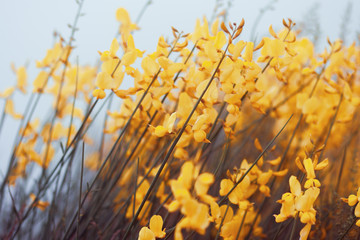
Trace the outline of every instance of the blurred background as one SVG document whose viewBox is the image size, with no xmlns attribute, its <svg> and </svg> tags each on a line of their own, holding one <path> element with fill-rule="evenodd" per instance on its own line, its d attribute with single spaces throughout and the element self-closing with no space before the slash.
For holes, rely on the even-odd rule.
<svg viewBox="0 0 360 240">
<path fill-rule="evenodd" d="M 246 1 L 212 0 L 154 0 L 150 1 L 146 0 L 118 1 L 112 0 L 85 0 L 82 11 L 84 15 L 79 19 L 78 26 L 79 30 L 75 35 L 75 48 L 70 59 L 74 64 L 77 56 L 80 63 L 94 65 L 98 60 L 98 51 L 103 51 L 108 49 L 118 29 L 119 25 L 115 18 L 115 12 L 120 6 L 127 9 L 133 21 L 139 20 L 138 24 L 141 30 L 134 33 L 136 47 L 149 53 L 155 49 L 159 36 L 163 35 L 167 38 L 172 39 L 171 26 L 186 33 L 193 31 L 196 19 L 206 17 L 210 20 L 215 18 L 218 14 L 226 10 L 226 22 L 240 22 L 243 17 L 246 23 L 242 36 L 242 40 L 251 40 L 257 42 L 265 35 L 269 35 L 268 30 L 271 23 L 276 31 L 282 28 L 282 18 L 290 18 L 297 23 L 298 29 L 302 29 L 302 35 L 308 36 L 311 40 L 315 42 L 317 51 L 322 51 L 327 44 L 326 36 L 333 41 L 338 38 L 342 38 L 347 45 L 359 40 L 357 36 L 360 32 L 360 1 L 356 0 L 343 1 L 337 0 L 318 1 L 312 0 L 301 1 L 289 0 L 262 0 Z M 77 10 L 76 0 L 26 0 L 8 1 L 2 0 L 0 11 L 0 30 L 1 34 L 0 55 L 0 92 L 15 83 L 15 76 L 11 68 L 11 62 L 17 67 L 26 65 L 28 73 L 29 91 L 31 91 L 31 83 L 40 71 L 35 66 L 35 61 L 44 58 L 47 49 L 53 47 L 55 31 L 67 40 L 71 31 L 67 24 L 72 24 Z M 0 138 L 0 148 L 1 154 L 0 171 L 7 163 L 18 122 L 8 118 Z M 18 96 L 23 99 L 15 101 L 15 108 L 17 112 L 23 112 L 28 97 Z M 0 101 L 0 111 L 3 111 L 4 104 Z M 45 114 L 44 109 L 40 109 L 40 114 Z"/>
</svg>

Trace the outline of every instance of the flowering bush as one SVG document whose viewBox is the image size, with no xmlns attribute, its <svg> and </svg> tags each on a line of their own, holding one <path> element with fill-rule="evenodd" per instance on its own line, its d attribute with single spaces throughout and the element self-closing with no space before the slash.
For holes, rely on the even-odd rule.
<svg viewBox="0 0 360 240">
<path fill-rule="evenodd" d="M 328 47 L 318 54 L 309 38 L 300 38 L 292 19 L 283 20 L 283 29 L 276 32 L 269 26 L 269 37 L 263 37 L 258 43 L 243 40 L 241 33 L 246 26 L 245 21 L 226 24 L 219 19 L 209 22 L 206 18 L 197 21 L 193 32 L 186 34 L 172 27 L 173 39 L 159 38 L 155 52 L 149 52 L 137 48 L 135 32 L 140 29 L 123 7 L 116 10 L 116 20 L 120 22 L 119 36 L 110 41 L 108 50 L 99 51 L 100 66 L 82 66 L 69 60 L 73 49 L 73 36 L 67 41 L 60 37 L 42 60 L 36 62 L 38 74 L 29 87 L 26 67 L 14 68 L 17 80 L 15 85 L 1 92 L 0 96 L 5 102 L 2 121 L 6 118 L 19 119 L 21 125 L 7 170 L 1 181 L 0 196 L 2 239 L 20 238 L 93 239 L 190 239 L 257 239 L 262 238 L 285 239 L 307 239 L 342 238 L 360 232 L 352 225 L 360 226 L 359 193 L 342 199 L 355 208 L 353 215 L 349 206 L 338 200 L 358 188 L 357 153 L 359 134 L 360 79 L 358 75 L 360 64 L 360 47 L 354 43 L 346 47 L 341 40 L 328 41 Z M 47 119 L 36 119 L 33 114 L 42 96 L 49 96 L 53 98 L 52 111 Z M 14 92 L 31 95 L 24 113 L 18 113 L 14 108 Z M 128 89 L 121 86 L 124 81 L 133 83 Z M 342 225 L 335 224 L 340 217 L 346 219 Z"/>
</svg>

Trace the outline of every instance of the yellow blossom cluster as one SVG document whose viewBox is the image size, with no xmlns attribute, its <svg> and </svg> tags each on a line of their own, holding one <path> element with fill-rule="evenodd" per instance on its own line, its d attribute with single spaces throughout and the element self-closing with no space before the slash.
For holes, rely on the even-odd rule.
<svg viewBox="0 0 360 240">
<path fill-rule="evenodd" d="M 282 222 L 286 220 L 291 217 L 295 217 L 299 216 L 301 222 L 306 224 L 300 232 L 300 239 L 307 239 L 311 229 L 311 225 L 314 225 L 316 221 L 316 211 L 314 207 L 314 204 L 320 193 L 320 182 L 316 179 L 315 170 L 321 170 L 327 167 L 328 163 L 327 159 L 318 164 L 317 163 L 317 159 L 315 156 L 315 159 L 307 158 L 302 162 L 297 157 L 297 164 L 301 170 L 305 173 L 307 179 L 304 185 L 305 191 L 302 191 L 301 184 L 297 178 L 292 175 L 289 179 L 290 191 L 283 194 L 281 198 L 278 202 L 282 204 L 279 215 L 275 215 L 275 222 Z"/>
<path fill-rule="evenodd" d="M 0 93 L 0 98 L 4 99 L 4 115 L 22 121 L 7 173 L 0 188 L 0 206 L 6 185 L 15 187 L 31 176 L 34 167 L 41 170 L 40 179 L 27 195 L 32 204 L 22 203 L 14 206 L 28 207 L 27 212 L 22 209 L 17 222 L 18 230 L 35 207 L 48 213 L 49 223 L 56 225 L 54 232 L 60 231 L 64 239 L 95 233 L 106 239 L 121 237 L 125 239 L 153 240 L 159 238 L 187 239 L 193 235 L 211 239 L 248 239 L 252 236 L 272 238 L 275 234 L 269 229 L 291 218 L 295 230 L 297 219 L 304 225 L 299 234 L 301 239 L 308 239 L 313 225 L 320 224 L 317 206 L 333 204 L 333 199 L 320 202 L 321 196 L 339 190 L 331 176 L 339 174 L 338 180 L 359 177 L 358 173 L 343 174 L 345 160 L 354 159 L 352 164 L 356 165 L 356 152 L 346 155 L 346 149 L 355 146 L 358 140 L 360 93 L 360 47 L 354 43 L 346 47 L 341 40 L 328 41 L 328 47 L 320 54 L 316 53 L 312 42 L 306 38 L 300 38 L 292 20 L 284 20 L 282 29 L 276 31 L 270 25 L 268 35 L 256 42 L 244 40 L 241 35 L 246 21 L 226 24 L 218 19 L 210 22 L 205 18 L 196 22 L 194 31 L 187 34 L 172 27 L 173 39 L 159 37 L 155 52 L 148 52 L 137 48 L 135 31 L 140 29 L 123 7 L 116 10 L 116 18 L 120 23 L 118 35 L 109 44 L 108 50 L 99 51 L 99 67 L 85 66 L 72 63 L 70 56 L 74 49 L 71 40 L 67 42 L 61 37 L 37 64 L 38 74 L 34 81 L 28 106 L 23 115 L 14 110 L 14 93 L 27 94 L 27 75 L 25 67 L 13 68 L 17 80 L 15 85 Z M 70 210 L 65 206 L 55 208 L 59 195 L 70 202 L 71 177 L 74 164 L 80 164 L 80 178 L 79 201 Z M 33 116 L 38 101 L 43 95 L 53 98 L 50 115 L 40 119 Z M 354 215 L 360 218 L 359 189 L 357 196 L 351 195 L 343 200 L 355 208 Z M 339 148 L 344 149 L 343 161 L 339 161 Z M 276 212 L 276 201 L 281 204 L 280 212 Z M 290 238 L 286 233 L 280 233 L 282 238 Z M 60 208 L 64 214 L 55 217 Z M 352 181 L 357 188 L 360 181 Z M 99 123 L 96 118 L 104 120 Z"/>
</svg>

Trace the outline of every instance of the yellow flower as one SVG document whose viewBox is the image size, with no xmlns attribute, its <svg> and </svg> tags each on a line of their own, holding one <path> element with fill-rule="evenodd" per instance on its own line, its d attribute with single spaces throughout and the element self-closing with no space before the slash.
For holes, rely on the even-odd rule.
<svg viewBox="0 0 360 240">
<path fill-rule="evenodd" d="M 154 133 L 154 135 L 158 137 L 162 137 L 166 135 L 167 134 L 173 133 L 174 126 L 176 119 L 176 112 L 175 112 L 170 115 L 166 115 L 163 125 L 160 125 L 156 127 L 153 129 Z"/>
<path fill-rule="evenodd" d="M 200 203 L 194 199 L 188 199 L 190 200 L 186 200 L 181 210 L 181 211 L 184 215 L 184 218 L 176 225 L 175 234 L 175 239 L 178 240 L 184 239 L 182 237 L 181 231 L 183 228 L 190 229 L 197 231 L 201 235 L 205 234 L 205 230 L 208 226 L 210 222 L 209 221 L 208 214 L 209 208 L 207 205 Z"/>
<path fill-rule="evenodd" d="M 109 60 L 113 58 L 117 58 L 116 54 L 119 48 L 119 44 L 116 38 L 114 38 L 111 44 L 110 49 L 110 50 L 102 52 L 103 53 L 99 52 L 101 56 L 100 59 L 100 60 L 104 62 L 105 61 Z"/>
<path fill-rule="evenodd" d="M 150 229 L 154 234 L 157 238 L 164 238 L 166 234 L 165 231 L 165 229 L 162 229 L 163 225 L 163 220 L 161 216 L 159 215 L 155 215 L 151 217 L 149 227 L 150 225 Z"/>
<path fill-rule="evenodd" d="M 61 42 L 57 42 L 52 49 L 47 50 L 47 53 L 43 60 L 39 61 L 36 62 L 36 67 L 41 68 L 48 67 L 55 63 L 59 60 L 65 61 L 65 57 L 69 54 L 69 51 L 71 51 L 71 47 L 69 46 L 63 47 Z"/>
<path fill-rule="evenodd" d="M 320 193 L 320 189 L 316 187 L 313 187 L 306 190 L 303 195 L 298 198 L 295 206 L 297 211 L 300 211 L 300 220 L 302 223 L 306 223 L 315 224 L 316 218 L 315 219 L 316 214 L 316 210 L 313 207 L 315 201 L 319 195 Z"/>
<path fill-rule="evenodd" d="M 198 196 L 205 195 L 208 191 L 209 188 L 214 181 L 215 179 L 213 174 L 209 173 L 203 173 L 199 175 L 195 183 L 194 187 L 196 192 Z"/>
<path fill-rule="evenodd" d="M 14 87 L 10 87 L 6 89 L 2 92 L 0 92 L 0 98 L 4 98 L 4 99 L 8 98 L 14 93 L 15 89 Z"/>
<path fill-rule="evenodd" d="M 147 227 L 143 227 L 143 229 L 142 227 L 139 233 L 138 240 L 155 240 L 156 238 L 154 233 Z"/>
<path fill-rule="evenodd" d="M 263 56 L 278 57 L 279 57 L 285 54 L 285 46 L 284 42 L 278 39 L 271 39 L 267 37 L 266 37 L 262 40 L 264 40 L 264 45 L 262 49 L 261 48 L 261 53 Z"/>
<path fill-rule="evenodd" d="M 210 123 L 210 116 L 207 114 L 203 114 L 198 117 L 192 128 L 192 129 L 194 132 L 194 138 L 196 142 L 205 142 L 209 143 L 211 142 L 207 139 L 206 138 L 206 132 L 203 130 L 206 130 L 208 127 Z"/>
<path fill-rule="evenodd" d="M 245 61 L 251 62 L 253 57 L 253 55 L 254 43 L 252 42 L 247 42 L 246 45 L 245 52 L 243 57 Z"/>
<path fill-rule="evenodd" d="M 142 60 L 141 65 L 142 69 L 143 69 L 145 74 L 149 76 L 153 76 L 157 73 L 159 69 L 159 65 L 155 60 L 148 56 L 147 56 Z"/>
<path fill-rule="evenodd" d="M 232 220 L 234 213 L 232 207 L 227 207 L 227 205 L 226 204 L 219 207 L 217 203 L 214 200 L 210 205 L 211 216 L 209 218 L 210 221 L 215 222 L 215 227 L 218 229 L 221 223 L 221 221 L 223 221 L 223 225 L 231 220 Z M 227 209 L 227 213 L 226 210 L 226 208 Z M 226 215 L 225 214 L 226 211 Z"/>
<path fill-rule="evenodd" d="M 100 89 L 94 89 L 92 93 L 95 98 L 102 99 L 106 97 L 106 94 L 104 90 Z"/>
<path fill-rule="evenodd" d="M 49 203 L 50 202 L 45 201 L 41 201 L 38 199 L 34 204 L 34 206 L 38 208 L 42 211 L 43 211 L 48 207 Z M 36 197 L 32 192 L 30 195 L 30 197 L 31 201 L 35 201 Z"/>
<path fill-rule="evenodd" d="M 175 63 L 166 57 L 162 56 L 158 58 L 158 62 L 160 66 L 161 66 L 163 70 L 160 74 L 159 76 L 165 81 L 167 81 L 166 85 L 170 83 L 172 86 L 172 80 L 175 74 L 181 70 L 184 66 L 184 64 L 182 63 Z"/>
<path fill-rule="evenodd" d="M 138 27 L 131 21 L 130 16 L 126 9 L 122 8 L 118 8 L 116 12 L 116 17 L 117 21 L 121 22 L 124 26 L 128 26 L 129 27 L 131 31 L 137 29 Z"/>
<path fill-rule="evenodd" d="M 305 240 L 307 239 L 311 229 L 311 224 L 306 224 L 302 229 L 300 232 L 300 236 L 299 240 Z"/>
<path fill-rule="evenodd" d="M 270 179 L 273 174 L 272 170 L 267 171 L 269 172 L 264 172 L 260 174 L 257 180 L 257 182 L 260 186 L 259 188 L 260 192 L 264 193 L 265 195 L 265 196 L 269 197 L 270 195 L 270 188 L 266 185 Z"/>
<path fill-rule="evenodd" d="M 166 234 L 164 230 L 166 229 L 162 229 L 163 223 L 162 217 L 159 215 L 153 215 L 150 220 L 149 227 L 151 228 L 146 227 L 142 227 L 142 228 L 139 233 L 138 240 L 154 240 L 157 238 L 164 238 Z"/>
<path fill-rule="evenodd" d="M 307 179 L 308 179 L 305 183 L 304 187 L 306 188 L 313 187 L 311 186 L 319 187 L 321 186 L 320 182 L 316 179 L 314 178 L 316 177 L 315 174 L 314 166 L 312 160 L 309 158 L 308 158 L 303 161 L 303 162 L 306 172 Z"/>
<path fill-rule="evenodd" d="M 316 179 L 315 170 L 321 170 L 327 167 L 328 165 L 328 159 L 323 160 L 321 163 L 317 163 L 317 157 L 314 158 L 314 162 L 312 159 L 308 158 L 306 158 L 303 162 L 303 166 L 301 163 L 298 156 L 295 161 L 296 161 L 297 166 L 305 173 L 306 173 L 307 181 L 306 181 L 304 186 L 305 188 L 316 187 L 320 187 L 321 185 L 319 181 L 319 180 Z"/>
<path fill-rule="evenodd" d="M 250 179 L 249 176 L 246 176 L 241 183 L 236 186 L 236 187 L 231 193 L 228 198 L 229 198 L 230 202 L 234 204 L 240 204 L 242 200 L 243 201 L 247 199 L 249 192 L 250 183 Z M 220 196 L 224 196 L 233 188 L 234 184 L 234 182 L 228 179 L 223 179 L 220 184 L 220 190 L 219 192 Z"/>
<path fill-rule="evenodd" d="M 349 206 L 355 206 L 354 215 L 359 218 L 360 218 L 360 203 L 359 205 L 360 199 L 360 186 L 357 191 L 357 195 L 351 194 L 350 194 L 348 198 L 342 198 L 343 201 L 347 203 L 348 203 Z M 356 223 L 356 225 L 360 227 L 360 220 L 357 220 Z"/>
<path fill-rule="evenodd" d="M 40 72 L 36 78 L 33 82 L 33 87 L 34 87 L 33 91 L 36 92 L 42 92 L 46 82 L 48 78 L 48 73 L 44 71 L 40 71 Z"/>
<path fill-rule="evenodd" d="M 26 93 L 27 79 L 27 75 L 26 68 L 23 66 L 16 69 L 14 65 L 11 66 L 16 74 L 17 79 L 16 88 L 20 90 L 21 92 L 25 94 Z"/>
<path fill-rule="evenodd" d="M 314 225 L 316 221 L 316 211 L 314 208 L 314 204 L 320 193 L 320 189 L 316 187 L 309 187 L 304 193 L 301 189 L 301 185 L 295 176 L 291 176 L 289 180 L 290 188 L 290 192 L 282 194 L 282 199 L 278 201 L 282 206 L 278 215 L 274 215 L 276 222 L 282 222 L 286 220 L 291 217 L 295 217 L 298 213 L 301 222 L 306 224 L 304 228 L 300 231 L 300 239 L 306 240 L 308 236 L 311 229 L 311 225 Z"/>
<path fill-rule="evenodd" d="M 96 86 L 102 89 L 114 89 L 114 90 L 118 89 L 122 82 L 125 74 L 118 65 L 118 64 L 120 60 L 116 59 L 110 59 L 103 63 L 101 69 L 102 70 L 97 76 L 96 82 Z"/>
<path fill-rule="evenodd" d="M 9 114 L 11 116 L 15 119 L 22 119 L 23 117 L 23 115 L 15 112 L 14 108 L 14 104 L 12 100 L 11 99 L 7 99 L 5 105 L 5 113 Z"/>
</svg>

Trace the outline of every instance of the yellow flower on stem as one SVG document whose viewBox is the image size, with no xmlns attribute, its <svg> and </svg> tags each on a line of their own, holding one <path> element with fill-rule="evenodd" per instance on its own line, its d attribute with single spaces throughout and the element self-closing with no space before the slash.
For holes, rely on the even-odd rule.
<svg viewBox="0 0 360 240">
<path fill-rule="evenodd" d="M 34 206 L 38 208 L 42 211 L 43 211 L 48 207 L 49 203 L 50 202 L 44 201 L 40 201 L 38 198 L 37 200 L 34 204 Z M 30 197 L 31 201 L 35 201 L 36 197 L 32 192 L 30 195 Z"/>
<path fill-rule="evenodd" d="M 320 189 L 316 187 L 313 187 L 306 190 L 303 195 L 298 198 L 296 202 L 296 206 L 295 206 L 297 211 L 300 211 L 299 215 L 301 223 L 311 224 L 315 224 L 316 218 L 316 211 L 313 207 L 315 201 L 320 193 Z"/>
<path fill-rule="evenodd" d="M 118 8 L 116 12 L 116 20 L 120 22 L 121 22 L 120 28 L 119 30 L 121 34 L 122 40 L 126 40 L 130 33 L 135 30 L 139 29 L 139 28 L 136 24 L 132 22 L 129 14 L 126 9 L 122 8 Z"/>
<path fill-rule="evenodd" d="M 155 215 L 151 217 L 149 227 L 150 225 L 150 229 L 154 234 L 157 238 L 161 238 L 165 237 L 166 233 L 165 234 L 165 229 L 162 229 L 163 225 L 163 220 L 161 216 L 159 215 Z"/>
<path fill-rule="evenodd" d="M 100 56 L 101 54 L 100 60 L 104 62 L 111 59 L 116 58 L 117 58 L 116 54 L 119 48 L 119 44 L 116 38 L 114 38 L 111 44 L 110 49 L 103 52 L 99 52 Z"/>
<path fill-rule="evenodd" d="M 11 99 L 7 99 L 5 105 L 5 113 L 9 114 L 11 116 L 15 119 L 22 119 L 23 117 L 23 115 L 15 112 L 14 108 L 14 104 L 12 100 Z"/>
<path fill-rule="evenodd" d="M 249 188 L 251 183 L 248 175 L 243 179 L 243 181 L 238 184 L 228 197 L 230 202 L 234 204 L 239 204 L 247 199 L 249 192 Z M 220 184 L 220 196 L 224 196 L 234 187 L 235 183 L 229 179 L 223 179 Z"/>
<path fill-rule="evenodd" d="M 194 132 L 194 138 L 196 142 L 204 142 L 209 143 L 211 142 L 207 139 L 206 138 L 206 132 L 203 130 L 206 129 L 209 123 L 209 115 L 207 114 L 203 114 L 198 117 L 192 128 L 192 129 Z"/>
<path fill-rule="evenodd" d="M 10 87 L 6 89 L 2 92 L 0 92 L 0 98 L 4 98 L 4 99 L 8 98 L 14 93 L 15 89 L 14 87 Z"/>
<path fill-rule="evenodd" d="M 142 227 L 139 233 L 138 240 L 155 240 L 156 238 L 154 233 L 147 227 L 143 227 L 143 229 Z"/>
<path fill-rule="evenodd" d="M 195 230 L 197 232 L 202 235 L 205 234 L 205 231 L 208 226 L 210 222 L 208 216 L 209 208 L 206 204 L 200 203 L 196 200 L 194 199 L 190 199 L 185 201 L 181 210 L 181 211 L 184 215 L 184 218 L 178 222 L 176 226 L 175 233 L 175 239 L 178 240 L 182 240 L 183 238 L 181 232 L 183 228 Z"/>
<path fill-rule="evenodd" d="M 320 187 L 321 185 L 318 179 L 316 179 L 315 170 L 321 170 L 327 167 L 328 165 L 328 159 L 323 160 L 321 163 L 317 163 L 317 156 L 316 158 L 315 156 L 314 161 L 310 158 L 306 158 L 303 162 L 302 165 L 298 157 L 295 161 L 300 170 L 301 170 L 305 173 L 306 173 L 307 180 L 304 185 L 304 186 L 306 189 L 312 187 Z"/>
<path fill-rule="evenodd" d="M 154 240 L 157 238 L 164 238 L 166 234 L 164 230 L 166 229 L 162 229 L 163 225 L 163 220 L 161 216 L 159 215 L 153 215 L 150 220 L 149 227 L 151 228 L 145 227 L 144 227 L 140 230 L 138 240 Z"/>
<path fill-rule="evenodd" d="M 17 70 L 14 64 L 12 64 L 12 68 L 13 70 L 16 74 L 17 79 L 16 88 L 20 90 L 21 92 L 25 94 L 26 92 L 27 81 L 27 77 L 26 68 L 24 66 L 20 67 Z"/>
<path fill-rule="evenodd" d="M 94 97 L 98 99 L 102 99 L 106 97 L 106 94 L 104 90 L 102 89 L 94 89 L 92 93 Z"/>
<path fill-rule="evenodd" d="M 314 225 L 316 221 L 316 211 L 313 206 L 316 200 L 320 193 L 320 189 L 316 187 L 309 187 L 304 193 L 301 189 L 301 185 L 295 176 L 291 176 L 289 180 L 290 190 L 290 194 L 289 192 L 282 194 L 282 199 L 278 201 L 282 206 L 278 215 L 274 215 L 276 223 L 283 222 L 289 218 L 299 216 L 302 223 L 306 224 L 300 232 L 300 239 L 306 240 L 308 236 L 311 229 L 311 225 Z"/>
<path fill-rule="evenodd" d="M 219 206 L 214 200 L 210 205 L 211 217 L 210 215 L 209 219 L 211 222 L 215 222 L 215 227 L 218 229 L 222 221 L 223 221 L 223 225 L 232 219 L 234 214 L 232 207 L 227 207 L 227 205 L 226 204 L 219 207 Z M 227 213 L 226 210 L 226 208 L 227 209 Z M 226 211 L 226 215 L 225 214 Z"/>
<path fill-rule="evenodd" d="M 266 37 L 262 40 L 264 40 L 264 45 L 261 50 L 261 54 L 264 56 L 277 57 L 279 57 L 285 54 L 285 43 L 282 41 L 278 39 L 271 39 L 267 37 Z"/>
<path fill-rule="evenodd" d="M 343 201 L 347 203 L 348 203 L 349 206 L 355 206 L 354 214 L 357 218 L 360 218 L 360 203 L 359 205 L 360 199 L 360 186 L 357 191 L 357 195 L 352 194 L 347 198 L 342 198 Z M 360 226 L 360 219 L 359 219 L 356 222 L 356 224 L 359 228 Z"/>
<path fill-rule="evenodd" d="M 158 137 L 162 137 L 166 135 L 166 134 L 170 134 L 173 133 L 174 126 L 176 119 L 176 112 L 175 112 L 170 115 L 167 115 L 165 118 L 163 125 L 160 125 L 154 128 L 154 127 L 151 128 L 153 132 L 154 135 Z"/>
</svg>

